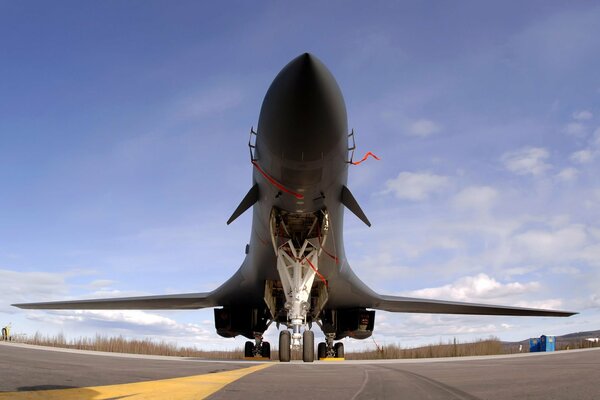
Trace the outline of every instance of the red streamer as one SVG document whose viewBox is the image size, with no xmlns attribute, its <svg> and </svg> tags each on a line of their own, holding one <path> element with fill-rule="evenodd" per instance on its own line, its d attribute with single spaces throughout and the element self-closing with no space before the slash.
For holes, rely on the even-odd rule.
<svg viewBox="0 0 600 400">
<path fill-rule="evenodd" d="M 328 289 L 328 283 L 324 276 L 321 274 L 311 262 L 307 257 L 306 259 L 305 259 L 316 274 L 325 285 Z"/>
<path fill-rule="evenodd" d="M 354 165 L 358 165 L 366 160 L 369 156 L 372 157 L 377 160 L 380 160 L 380 158 L 375 155 L 371 152 L 370 151 L 365 154 L 365 155 L 360 161 L 354 162 L 350 162 Z"/>
<path fill-rule="evenodd" d="M 256 161 L 252 161 L 252 163 L 263 176 L 272 184 L 280 190 L 287 193 L 292 195 L 298 199 L 304 199 L 304 196 L 302 194 L 298 193 L 286 188 L 280 183 L 270 176 L 263 170 L 260 167 Z"/>
</svg>

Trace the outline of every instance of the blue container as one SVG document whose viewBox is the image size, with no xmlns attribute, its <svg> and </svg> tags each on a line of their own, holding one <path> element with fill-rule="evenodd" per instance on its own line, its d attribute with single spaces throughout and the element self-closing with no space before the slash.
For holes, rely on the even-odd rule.
<svg viewBox="0 0 600 400">
<path fill-rule="evenodd" d="M 545 352 L 550 352 L 555 351 L 555 346 L 556 340 L 555 336 L 550 336 L 542 335 L 540 338 L 540 351 Z"/>
<path fill-rule="evenodd" d="M 531 338 L 529 342 L 530 346 L 529 352 L 539 352 L 541 348 L 540 341 L 541 343 L 540 339 L 536 338 Z"/>
</svg>

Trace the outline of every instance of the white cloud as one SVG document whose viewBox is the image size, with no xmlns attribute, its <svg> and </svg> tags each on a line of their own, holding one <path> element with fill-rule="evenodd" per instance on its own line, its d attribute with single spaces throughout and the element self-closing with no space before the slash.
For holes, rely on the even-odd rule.
<svg viewBox="0 0 600 400">
<path fill-rule="evenodd" d="M 387 181 L 385 193 L 393 193 L 399 199 L 416 201 L 428 199 L 433 194 L 441 192 L 449 187 L 450 181 L 447 176 L 438 175 L 426 172 L 417 173 L 407 172 L 401 172 L 398 177 Z"/>
<path fill-rule="evenodd" d="M 592 244 L 594 245 L 589 245 L 584 248 L 581 253 L 581 258 L 586 262 L 595 267 L 600 267 L 600 244 Z"/>
<path fill-rule="evenodd" d="M 387 338 L 393 338 L 398 336 L 398 332 L 402 332 L 402 340 L 412 341 L 410 339 L 427 337 L 431 341 L 438 341 L 442 334 L 447 336 L 472 335 L 477 335 L 477 336 L 493 334 L 509 329 L 513 326 L 504 322 L 497 325 L 494 323 L 489 323 L 489 319 L 467 316 L 424 314 L 413 314 L 404 316 L 399 322 L 393 313 L 378 312 L 376 319 L 375 336 Z"/>
<path fill-rule="evenodd" d="M 563 129 L 564 132 L 568 135 L 577 137 L 581 137 L 585 136 L 586 132 L 586 129 L 584 125 L 578 122 L 571 122 L 566 125 Z"/>
<path fill-rule="evenodd" d="M 575 260 L 581 257 L 581 253 L 585 247 L 588 241 L 587 235 L 584 226 L 574 224 L 566 227 L 554 230 L 529 230 L 523 233 L 517 235 L 513 238 L 514 250 L 518 252 L 525 257 L 530 257 L 540 261 L 558 261 L 562 260 L 567 261 Z"/>
<path fill-rule="evenodd" d="M 513 277 L 514 276 L 519 276 L 528 274 L 537 270 L 538 270 L 538 267 L 532 266 L 521 266 L 517 267 L 504 269 L 501 271 L 502 275 L 508 279 Z"/>
<path fill-rule="evenodd" d="M 98 279 L 100 280 L 95 280 L 90 283 L 89 286 L 94 289 L 103 290 L 105 290 L 111 287 L 117 281 L 105 279 Z"/>
<path fill-rule="evenodd" d="M 0 270 L 0 312 L 15 313 L 18 309 L 9 305 L 15 303 L 50 300 L 67 293 L 67 285 L 65 279 L 70 274 L 66 273 L 28 272 L 23 272 L 8 270 Z"/>
<path fill-rule="evenodd" d="M 600 308 L 600 295 L 596 294 L 592 294 L 590 297 L 588 305 L 588 307 L 593 308 Z"/>
<path fill-rule="evenodd" d="M 409 124 L 408 129 L 408 134 L 412 136 L 427 137 L 431 135 L 440 131 L 441 127 L 436 123 L 431 120 L 427 119 L 419 119 Z"/>
<path fill-rule="evenodd" d="M 498 192 L 494 188 L 487 186 L 472 186 L 464 189 L 454 196 L 453 200 L 453 204 L 457 207 L 461 209 L 480 211 L 488 211 L 494 204 L 498 196 Z"/>
<path fill-rule="evenodd" d="M 531 308 L 548 309 L 558 310 L 563 308 L 563 301 L 560 299 L 544 299 L 546 300 L 541 300 L 529 301 L 531 300 L 523 301 L 516 302 L 516 306 L 521 307 Z"/>
<path fill-rule="evenodd" d="M 585 149 L 583 150 L 577 151 L 571 154 L 570 158 L 573 162 L 577 162 L 578 163 L 583 164 L 591 162 L 594 158 L 594 153 L 589 149 Z"/>
<path fill-rule="evenodd" d="M 74 323 L 82 327 L 93 327 L 97 329 L 125 332 L 135 334 L 158 336 L 162 339 L 166 337 L 174 338 L 203 339 L 209 339 L 213 332 L 210 325 L 206 328 L 196 324 L 186 323 L 180 323 L 173 319 L 159 314 L 138 310 L 50 310 L 44 312 L 36 311 L 28 312 L 28 319 L 59 325 L 65 325 Z"/>
<path fill-rule="evenodd" d="M 408 295 L 418 297 L 438 299 L 445 299 L 463 301 L 471 301 L 495 299 L 510 296 L 519 295 L 537 290 L 541 286 L 536 282 L 525 283 L 513 282 L 504 284 L 497 281 L 493 278 L 483 273 L 477 274 L 479 275 L 463 277 L 452 283 L 439 287 L 422 289 L 410 292 Z"/>
<path fill-rule="evenodd" d="M 89 295 L 85 295 L 86 298 L 107 298 L 124 297 L 128 297 L 149 295 L 149 293 L 143 291 L 133 290 L 122 291 L 122 290 L 107 288 L 109 287 L 99 288 L 99 290 L 92 291 Z"/>
<path fill-rule="evenodd" d="M 554 267 L 550 269 L 551 272 L 557 274 L 577 275 L 581 272 L 578 268 L 570 266 L 561 266 L 559 267 Z"/>
<path fill-rule="evenodd" d="M 592 118 L 593 116 L 592 112 L 591 112 L 587 110 L 580 110 L 582 111 L 577 111 L 572 114 L 572 118 L 579 121 L 584 120 L 588 120 Z"/>
<path fill-rule="evenodd" d="M 552 166 L 545 161 L 549 156 L 548 151 L 544 148 L 536 148 L 529 147 L 505 153 L 501 158 L 506 168 L 510 171 L 519 175 L 525 175 L 530 174 L 536 176 L 538 176 L 542 174 Z"/>
<path fill-rule="evenodd" d="M 158 325 L 164 327 L 178 325 L 175 321 L 169 318 L 144 311 L 138 310 L 75 310 L 68 313 L 79 316 L 83 319 L 117 322 L 134 325 L 145 326 Z"/>
<path fill-rule="evenodd" d="M 571 167 L 567 167 L 560 171 L 556 176 L 559 180 L 566 181 L 571 181 L 577 178 L 579 171 L 575 168 Z"/>
<path fill-rule="evenodd" d="M 384 250 L 380 250 L 371 254 L 367 257 L 356 259 L 352 261 L 352 268 L 356 271 L 370 271 L 367 276 L 363 275 L 362 277 L 367 284 L 371 284 L 377 286 L 378 282 L 400 279 L 411 276 L 411 268 L 403 265 L 399 265 L 396 259 L 389 251 Z"/>
</svg>

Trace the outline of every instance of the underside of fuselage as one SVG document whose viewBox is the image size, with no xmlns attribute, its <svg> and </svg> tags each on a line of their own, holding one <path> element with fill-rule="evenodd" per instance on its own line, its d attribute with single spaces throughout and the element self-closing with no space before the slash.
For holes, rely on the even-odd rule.
<svg viewBox="0 0 600 400">
<path fill-rule="evenodd" d="M 301 347 L 303 339 L 303 331 L 309 331 L 313 324 L 319 325 L 328 338 L 327 349 L 333 354 L 333 340 L 351 335 L 358 338 L 369 337 L 373 328 L 374 312 L 365 310 L 370 300 L 361 297 L 361 290 L 369 294 L 369 289 L 352 274 L 343 275 L 344 269 L 349 270 L 344 253 L 342 232 L 343 220 L 343 196 L 347 178 L 350 153 L 345 105 L 339 88 L 332 75 L 318 59 L 306 53 L 288 64 L 274 80 L 265 97 L 262 107 L 257 131 L 251 131 L 250 150 L 251 161 L 254 166 L 253 186 L 258 185 L 251 238 L 246 260 L 239 273 L 251 287 L 256 308 L 248 308 L 245 312 L 248 316 L 257 315 L 269 317 L 254 319 L 242 329 L 232 320 L 230 330 L 224 324 L 216 329 L 223 336 L 243 335 L 255 339 L 271 322 L 292 329 L 291 346 Z M 232 310 L 241 308 L 239 304 L 233 304 L 215 312 L 216 322 L 223 321 L 223 315 L 232 316 Z M 239 288 L 239 276 L 223 287 Z"/>
</svg>

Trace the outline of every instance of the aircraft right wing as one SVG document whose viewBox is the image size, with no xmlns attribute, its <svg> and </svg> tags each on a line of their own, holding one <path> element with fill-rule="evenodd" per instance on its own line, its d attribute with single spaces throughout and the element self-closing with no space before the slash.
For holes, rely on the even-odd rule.
<svg viewBox="0 0 600 400">
<path fill-rule="evenodd" d="M 417 313 L 463 314 L 484 315 L 523 316 L 534 316 L 567 317 L 578 313 L 575 312 L 563 311 L 494 305 L 472 303 L 448 301 L 425 299 L 414 298 L 384 295 L 379 295 L 380 298 L 372 308 L 392 312 Z"/>
<path fill-rule="evenodd" d="M 23 309 L 64 309 L 91 310 L 112 310 L 116 309 L 125 310 L 141 310 L 139 309 L 149 310 L 197 309 L 216 306 L 215 301 L 211 296 L 212 293 L 190 293 L 188 294 L 181 294 L 133 297 L 111 298 L 67 301 L 61 301 L 30 303 L 13 304 L 13 306 Z"/>
</svg>

